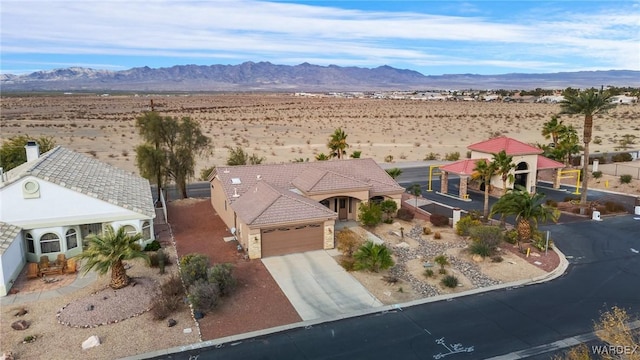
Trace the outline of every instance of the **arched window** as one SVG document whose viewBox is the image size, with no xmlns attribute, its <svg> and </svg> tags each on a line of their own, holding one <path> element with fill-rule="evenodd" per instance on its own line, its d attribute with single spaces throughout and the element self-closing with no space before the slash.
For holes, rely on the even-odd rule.
<svg viewBox="0 0 640 360">
<path fill-rule="evenodd" d="M 25 236 L 26 242 L 27 251 L 30 253 L 31 253 L 35 254 L 35 250 L 34 239 L 30 232 L 29 234 L 28 231 Z"/>
<path fill-rule="evenodd" d="M 127 235 L 132 236 L 136 235 L 137 233 L 137 232 L 134 226 L 130 225 L 125 225 L 124 228 Z"/>
<path fill-rule="evenodd" d="M 66 233 L 66 240 L 67 250 L 75 248 L 78 246 L 78 238 L 77 233 L 75 229 L 69 229 Z"/>
<path fill-rule="evenodd" d="M 51 233 L 46 233 L 40 237 L 40 241 L 41 253 L 45 254 L 46 253 L 51 253 L 60 252 L 60 239 L 57 234 Z"/>
<path fill-rule="evenodd" d="M 146 221 L 144 221 L 142 227 L 142 235 L 144 240 L 152 239 L 151 238 L 151 229 L 150 222 Z"/>
</svg>

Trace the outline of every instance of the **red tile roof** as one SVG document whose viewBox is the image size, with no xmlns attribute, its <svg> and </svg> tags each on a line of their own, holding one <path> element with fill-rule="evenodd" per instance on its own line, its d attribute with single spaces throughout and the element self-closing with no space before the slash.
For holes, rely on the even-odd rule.
<svg viewBox="0 0 640 360">
<path fill-rule="evenodd" d="M 472 175 L 476 166 L 476 161 L 489 161 L 486 159 L 465 159 L 441 166 L 440 170 L 459 175 L 468 176 Z"/>
<path fill-rule="evenodd" d="M 507 155 L 523 155 L 540 154 L 544 151 L 536 147 L 505 136 L 502 136 L 477 143 L 468 146 L 468 149 L 489 154 L 498 153 L 504 149 Z"/>
<path fill-rule="evenodd" d="M 560 168 L 564 168 L 565 166 L 564 164 L 540 155 L 538 155 L 537 160 L 537 170 L 550 169 Z"/>
</svg>

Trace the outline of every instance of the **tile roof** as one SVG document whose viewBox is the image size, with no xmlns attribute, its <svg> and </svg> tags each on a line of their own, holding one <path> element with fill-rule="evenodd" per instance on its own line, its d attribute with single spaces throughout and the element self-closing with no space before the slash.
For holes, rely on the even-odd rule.
<svg viewBox="0 0 640 360">
<path fill-rule="evenodd" d="M 538 155 L 537 160 L 537 170 L 550 169 L 560 168 L 564 168 L 565 166 L 563 163 L 550 159 L 540 155 Z"/>
<path fill-rule="evenodd" d="M 231 206 L 239 217 L 248 225 L 262 225 L 303 221 L 335 219 L 338 215 L 326 207 L 315 201 L 288 190 L 281 189 L 269 184 L 265 181 L 259 181 L 253 187 L 238 198 Z"/>
<path fill-rule="evenodd" d="M 489 154 L 498 153 L 504 149 L 507 155 L 524 155 L 539 154 L 543 153 L 543 150 L 525 143 L 519 141 L 509 137 L 501 136 L 477 143 L 468 146 L 468 149 Z"/>
<path fill-rule="evenodd" d="M 0 255 L 2 255 L 15 239 L 18 234 L 21 230 L 21 228 L 17 226 L 8 223 L 0 222 Z"/>
<path fill-rule="evenodd" d="M 460 160 L 446 165 L 440 166 L 440 170 L 459 175 L 470 176 L 474 173 L 474 170 L 476 166 L 476 162 L 480 160 L 488 161 L 488 159 L 463 159 L 465 160 Z"/>
<path fill-rule="evenodd" d="M 291 182 L 293 186 L 307 194 L 327 192 L 348 189 L 356 189 L 367 190 L 372 187 L 371 185 L 366 182 L 328 170 L 319 168 L 308 168 L 295 178 Z"/>
<path fill-rule="evenodd" d="M 104 201 L 134 212 L 153 218 L 155 214 L 149 181 L 137 175 L 115 167 L 85 155 L 58 146 L 53 149 L 41 155 L 37 160 L 25 163 L 11 170 L 6 173 L 7 181 L 0 183 L 0 188 L 17 181 L 26 176 L 33 176 L 69 189 Z"/>
</svg>

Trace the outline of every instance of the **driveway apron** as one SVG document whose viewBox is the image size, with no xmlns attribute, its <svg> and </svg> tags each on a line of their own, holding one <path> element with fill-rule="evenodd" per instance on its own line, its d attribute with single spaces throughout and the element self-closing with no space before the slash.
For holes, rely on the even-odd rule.
<svg viewBox="0 0 640 360">
<path fill-rule="evenodd" d="M 325 250 L 314 251 L 266 258 L 261 260 L 303 320 L 310 320 L 333 317 L 375 307 L 382 306 L 381 302 L 374 297 L 371 293 L 336 262 Z"/>
</svg>

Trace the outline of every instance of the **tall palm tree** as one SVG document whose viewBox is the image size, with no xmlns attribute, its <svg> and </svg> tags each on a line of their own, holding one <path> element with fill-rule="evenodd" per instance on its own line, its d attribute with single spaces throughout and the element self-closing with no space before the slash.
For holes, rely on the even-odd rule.
<svg viewBox="0 0 640 360">
<path fill-rule="evenodd" d="M 474 172 L 472 175 L 472 179 L 480 179 L 484 184 L 484 199 L 483 216 L 486 221 L 488 219 L 489 211 L 489 195 L 491 178 L 496 173 L 496 167 L 494 162 L 490 162 L 485 159 L 480 159 L 475 162 Z"/>
<path fill-rule="evenodd" d="M 513 161 L 513 156 L 507 155 L 505 150 L 503 150 L 498 153 L 493 154 L 493 159 L 492 163 L 494 164 L 496 174 L 498 174 L 502 181 L 503 189 L 503 193 L 506 193 L 507 189 L 507 182 L 514 182 L 514 175 L 510 172 L 515 169 L 516 169 L 516 165 Z"/>
<path fill-rule="evenodd" d="M 392 169 L 387 169 L 386 172 L 395 180 L 403 173 L 402 169 L 398 168 L 390 168 Z"/>
<path fill-rule="evenodd" d="M 557 146 L 559 141 L 559 137 L 561 132 L 565 126 L 562 121 L 559 121 L 557 116 L 553 115 L 551 120 L 543 124 L 542 135 L 547 139 L 551 138 L 555 148 Z"/>
<path fill-rule="evenodd" d="M 589 145 L 592 139 L 593 116 L 605 112 L 616 105 L 610 102 L 611 94 L 607 91 L 598 91 L 591 89 L 576 93 L 569 93 L 565 94 L 565 98 L 560 102 L 561 110 L 560 114 L 581 114 L 585 116 L 584 121 L 583 141 L 584 145 L 583 153 L 584 159 L 582 175 L 583 176 L 582 183 L 581 203 L 583 206 L 581 210 L 582 215 L 586 210 L 587 195 L 588 185 Z"/>
<path fill-rule="evenodd" d="M 126 272 L 123 261 L 138 258 L 144 259 L 149 263 L 149 258 L 147 254 L 142 251 L 137 241 L 141 239 L 142 234 L 128 235 L 124 227 L 120 227 L 116 233 L 112 226 L 107 226 L 106 231 L 100 235 L 93 235 L 88 238 L 88 248 L 76 257 L 80 260 L 87 260 L 83 267 L 85 273 L 94 268 L 99 274 L 104 275 L 111 269 L 111 280 L 109 286 L 114 289 L 119 289 L 125 287 L 129 284 L 130 280 Z"/>
<path fill-rule="evenodd" d="M 346 154 L 346 150 L 349 146 L 346 141 L 348 135 L 340 128 L 339 128 L 334 131 L 327 145 L 331 152 L 330 157 L 336 157 L 341 160 Z"/>
<path fill-rule="evenodd" d="M 491 210 L 491 215 L 500 214 L 503 216 L 516 215 L 516 227 L 518 234 L 518 245 L 520 248 L 520 241 L 525 241 L 531 239 L 533 231 L 533 227 L 537 228 L 538 222 L 543 222 L 550 221 L 557 222 L 559 215 L 559 211 L 553 207 L 545 206 L 544 201 L 545 195 L 540 193 L 531 194 L 522 186 L 516 184 L 516 189 L 510 191 L 499 199 L 493 206 Z"/>
</svg>

